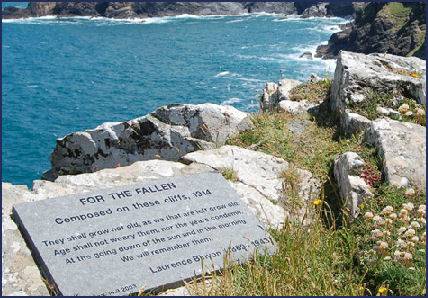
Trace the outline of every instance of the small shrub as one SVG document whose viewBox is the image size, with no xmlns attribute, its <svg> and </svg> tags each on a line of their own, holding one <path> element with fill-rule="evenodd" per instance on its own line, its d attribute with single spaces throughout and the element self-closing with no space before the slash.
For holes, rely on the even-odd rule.
<svg viewBox="0 0 428 298">
<path fill-rule="evenodd" d="M 224 178 L 230 181 L 234 182 L 238 181 L 238 177 L 236 172 L 233 169 L 229 168 L 225 168 L 221 170 L 221 173 Z"/>
<path fill-rule="evenodd" d="M 299 101 L 306 100 L 310 102 L 315 102 L 317 103 L 326 100 L 329 96 L 331 85 L 331 79 L 326 78 L 320 80 L 316 82 L 307 82 L 297 86 L 293 88 L 290 92 L 289 99 L 293 101 Z"/>
</svg>

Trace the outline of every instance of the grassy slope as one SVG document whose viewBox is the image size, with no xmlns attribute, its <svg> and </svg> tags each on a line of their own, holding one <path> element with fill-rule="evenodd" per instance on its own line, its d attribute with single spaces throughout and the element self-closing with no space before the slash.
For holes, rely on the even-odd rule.
<svg viewBox="0 0 428 298">
<path fill-rule="evenodd" d="M 332 162 L 337 154 L 350 150 L 358 152 L 372 167 L 376 167 L 378 162 L 372 149 L 365 147 L 359 135 L 347 140 L 338 138 L 334 119 L 329 119 L 327 110 L 317 118 L 306 115 L 297 117 L 283 113 L 261 114 L 254 115 L 255 129 L 241 133 L 228 143 L 244 147 L 256 144 L 258 150 L 283 158 L 299 167 L 308 169 L 324 182 L 324 188 L 320 200 L 321 204 L 315 202 L 316 220 L 307 228 L 287 222 L 282 230 L 271 232 L 278 244 L 279 249 L 277 254 L 271 257 L 261 256 L 244 265 L 232 265 L 219 274 L 203 277 L 209 281 L 209 287 L 203 283 L 194 283 L 187 285 L 192 294 L 201 295 L 376 295 L 376 293 L 394 295 L 421 295 L 425 293 L 426 277 L 425 253 L 424 245 L 417 243 L 412 264 L 404 264 L 391 260 L 383 260 L 383 256 L 376 256 L 368 263 L 364 256 L 373 252 L 374 241 L 369 236 L 373 226 L 372 221 L 360 217 L 350 225 L 343 221 L 340 228 L 336 226 L 337 221 L 324 219 L 333 217 L 329 211 L 331 205 L 337 203 L 337 197 L 334 185 L 330 183 Z M 363 215 L 366 211 L 378 212 L 388 205 L 393 206 L 396 210 L 401 208 L 402 203 L 412 201 L 416 204 L 425 202 L 425 194 L 418 193 L 407 198 L 402 190 L 382 184 L 375 189 L 375 196 L 370 202 L 361 206 Z M 301 87 L 293 94 L 296 98 L 314 101 L 328 97 L 328 84 L 317 88 L 317 92 L 312 92 Z M 295 121 L 306 123 L 304 131 L 296 134 L 288 130 L 288 126 Z M 382 240 L 398 238 L 397 228 L 408 223 L 398 222 L 389 230 L 392 235 Z M 396 245 L 391 242 L 388 253 L 392 254 Z M 234 176 L 228 172 L 226 176 Z"/>
</svg>

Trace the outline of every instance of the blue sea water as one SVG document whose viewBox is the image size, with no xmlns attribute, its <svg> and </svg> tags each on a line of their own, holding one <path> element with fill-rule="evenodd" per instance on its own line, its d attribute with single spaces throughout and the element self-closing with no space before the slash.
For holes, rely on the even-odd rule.
<svg viewBox="0 0 428 298">
<path fill-rule="evenodd" d="M 334 70 L 335 61 L 309 60 L 298 57 L 306 50 L 314 51 L 317 45 L 327 42 L 332 32 L 339 30 L 338 25 L 347 21 L 340 18 L 284 19 L 280 16 L 261 14 L 237 16 L 208 16 L 204 17 L 184 16 L 153 18 L 144 23 L 138 20 L 116 20 L 80 18 L 58 19 L 54 17 L 46 17 L 21 20 L 2 20 L 2 181 L 29 185 L 50 167 L 49 156 L 55 146 L 56 139 L 74 131 L 92 128 L 106 121 L 122 121 L 141 116 L 167 103 L 201 103 L 208 102 L 232 105 L 245 111 L 256 111 L 258 106 L 257 98 L 266 81 L 278 80 L 281 70 L 285 77 L 303 80 L 311 74 L 330 75 Z"/>
</svg>

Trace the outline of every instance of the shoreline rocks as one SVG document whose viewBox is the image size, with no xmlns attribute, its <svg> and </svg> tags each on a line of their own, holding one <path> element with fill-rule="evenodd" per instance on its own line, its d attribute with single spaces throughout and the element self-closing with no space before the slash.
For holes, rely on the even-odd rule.
<svg viewBox="0 0 428 298">
<path fill-rule="evenodd" d="M 57 144 L 51 156 L 52 169 L 43 175 L 43 179 L 52 180 L 61 175 L 71 175 L 92 172 L 103 169 L 129 165 L 137 161 L 153 159 L 177 160 L 187 153 L 202 149 L 208 149 L 223 145 L 229 137 L 237 133 L 251 128 L 252 124 L 247 114 L 238 110 L 231 106 L 226 106 L 211 104 L 193 105 L 189 104 L 169 105 L 161 107 L 148 115 L 125 122 L 105 123 L 92 130 L 71 133 L 63 138 L 57 140 Z"/>
<path fill-rule="evenodd" d="M 331 59 L 336 57 L 341 50 L 365 53 L 387 53 L 404 56 L 414 56 L 425 59 L 425 38 L 426 32 L 425 9 L 425 4 L 421 2 L 417 3 L 404 3 L 398 2 L 384 3 L 372 2 L 363 5 L 356 9 L 356 14 L 355 21 L 347 25 L 345 29 L 340 32 L 332 34 L 327 45 L 320 45 L 317 49 L 316 57 L 321 57 L 325 59 Z"/>
<path fill-rule="evenodd" d="M 30 2 L 27 8 L 23 8 L 7 7 L 2 10 L 4 19 L 18 18 L 37 17 L 49 15 L 53 15 L 66 17 L 73 16 L 88 16 L 114 18 L 142 18 L 166 16 L 170 16 L 183 14 L 200 15 L 237 15 L 251 13 L 274 13 L 288 15 L 303 14 L 304 17 L 321 16 L 344 16 L 353 15 L 355 12 L 354 6 L 348 3 L 340 4 L 323 2 L 319 3 L 279 2 Z"/>
</svg>

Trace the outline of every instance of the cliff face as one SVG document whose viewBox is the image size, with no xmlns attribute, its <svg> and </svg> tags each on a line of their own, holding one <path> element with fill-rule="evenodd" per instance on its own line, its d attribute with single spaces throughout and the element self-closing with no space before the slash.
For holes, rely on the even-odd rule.
<svg viewBox="0 0 428 298">
<path fill-rule="evenodd" d="M 424 54 L 426 29 L 425 14 L 425 4 L 421 2 L 417 3 L 404 3 L 393 2 L 389 3 L 369 3 L 368 5 L 357 10 L 355 21 L 347 26 L 343 31 L 333 34 L 330 39 L 328 45 L 322 45 L 317 48 L 317 57 L 330 58 L 335 58 L 338 54 L 340 50 L 344 50 L 365 53 L 371 53 L 375 52 L 384 53 L 388 53 L 403 56 L 416 56 L 425 59 Z"/>
<path fill-rule="evenodd" d="M 27 8 L 23 9 L 8 7 L 3 10 L 3 18 L 17 18 L 34 17 L 47 15 L 70 16 L 102 16 L 112 18 L 119 18 L 142 17 L 163 16 L 184 14 L 201 15 L 211 15 L 215 14 L 234 15 L 245 13 L 255 13 L 260 12 L 289 14 L 302 14 L 307 17 L 312 16 L 326 16 L 335 15 L 339 16 L 352 15 L 354 11 L 353 5 L 349 3 L 335 4 L 330 4 L 326 2 L 297 2 L 30 2 Z"/>
</svg>

